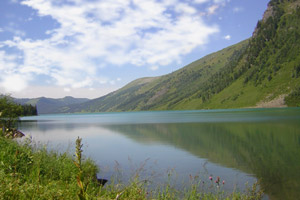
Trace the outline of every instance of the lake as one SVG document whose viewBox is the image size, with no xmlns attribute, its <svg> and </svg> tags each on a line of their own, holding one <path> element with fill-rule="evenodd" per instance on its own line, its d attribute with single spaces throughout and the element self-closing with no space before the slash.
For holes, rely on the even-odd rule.
<svg viewBox="0 0 300 200">
<path fill-rule="evenodd" d="M 277 109 L 241 109 L 219 110 L 183 111 L 164 111 L 105 113 L 44 115 L 29 117 L 22 117 L 18 128 L 27 135 L 31 135 L 37 143 L 47 143 L 49 148 L 53 148 L 62 151 L 68 150 L 73 153 L 75 140 L 78 136 L 83 138 L 84 150 L 84 155 L 92 158 L 99 166 L 101 170 L 99 176 L 110 180 L 117 172 L 121 180 L 127 180 L 138 170 L 142 178 L 150 179 L 156 184 L 166 182 L 168 172 L 173 174 L 172 181 L 176 187 L 181 187 L 189 181 L 189 177 L 199 175 L 201 179 L 207 182 L 209 176 L 219 177 L 226 182 L 222 187 L 227 191 L 231 191 L 235 188 L 243 191 L 247 182 L 251 185 L 258 180 L 267 195 L 265 199 L 297 199 L 300 195 L 300 108 L 279 108 Z"/>
</svg>

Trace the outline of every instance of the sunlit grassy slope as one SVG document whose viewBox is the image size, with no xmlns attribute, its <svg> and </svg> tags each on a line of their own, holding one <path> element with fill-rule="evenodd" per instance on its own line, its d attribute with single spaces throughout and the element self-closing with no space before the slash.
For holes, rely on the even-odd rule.
<svg viewBox="0 0 300 200">
<path fill-rule="evenodd" d="M 134 81 L 122 88 L 101 98 L 96 99 L 74 106 L 66 106 L 57 110 L 57 112 L 95 112 L 118 111 L 151 110 L 175 110 L 198 109 L 231 108 L 252 107 L 264 102 L 281 99 L 278 104 L 292 106 L 300 106 L 300 15 L 299 0 L 281 0 L 283 1 L 272 0 L 269 5 L 263 19 L 259 21 L 252 37 L 246 40 L 217 52 L 204 57 L 172 73 L 159 77 L 154 77 L 142 78 Z M 278 106 L 277 102 L 274 106 Z"/>
</svg>

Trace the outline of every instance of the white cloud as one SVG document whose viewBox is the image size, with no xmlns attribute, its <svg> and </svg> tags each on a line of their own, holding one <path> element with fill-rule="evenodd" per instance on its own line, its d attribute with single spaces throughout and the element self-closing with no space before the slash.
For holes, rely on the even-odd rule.
<svg viewBox="0 0 300 200">
<path fill-rule="evenodd" d="M 0 86 L 4 88 L 5 91 L 10 93 L 11 92 L 18 92 L 26 88 L 27 86 L 27 79 L 24 75 L 16 74 L 12 74 L 8 75 L 4 76 L 6 77 L 2 77 L 2 78 Z"/>
<path fill-rule="evenodd" d="M 217 4 L 215 4 L 207 8 L 208 15 L 211 15 L 216 13 L 217 9 L 219 9 L 220 6 Z"/>
<path fill-rule="evenodd" d="M 151 65 L 150 70 L 155 71 L 159 69 L 159 67 L 157 66 L 152 66 Z"/>
<path fill-rule="evenodd" d="M 214 0 L 214 3 L 219 4 L 225 4 L 226 2 L 230 2 L 230 0 Z"/>
<path fill-rule="evenodd" d="M 233 10 L 234 13 L 242 12 L 244 9 L 243 7 L 234 7 Z"/>
<path fill-rule="evenodd" d="M 208 2 L 210 0 L 194 0 L 194 2 L 200 4 Z"/>
<path fill-rule="evenodd" d="M 0 51 L 0 72 L 1 70 L 0 77 L 0 87 L 6 92 L 16 92 L 25 89 L 27 85 L 27 82 L 31 79 L 30 74 L 24 73 L 19 73 L 18 69 L 19 69 L 17 62 L 18 57 L 16 55 L 12 55 L 8 54 L 4 51 Z"/>
<path fill-rule="evenodd" d="M 25 37 L 26 35 L 25 31 L 19 29 L 14 26 L 14 24 L 10 24 L 10 25 L 6 27 L 3 29 L 1 30 L 3 31 L 7 31 L 11 33 L 15 36 Z"/>
<path fill-rule="evenodd" d="M 208 7 L 207 6 L 206 13 L 203 15 L 209 15 L 207 16 L 217 14 L 217 11 L 221 9 L 220 8 L 224 7 L 232 0 L 213 0 L 212 2 L 214 3 Z"/>
<path fill-rule="evenodd" d="M 71 89 L 69 88 L 64 88 L 64 91 L 67 92 L 71 92 Z"/>
<path fill-rule="evenodd" d="M 224 37 L 225 40 L 230 40 L 231 38 L 231 36 L 229 35 L 227 35 L 225 36 Z"/>
<path fill-rule="evenodd" d="M 0 42 L 0 46 L 12 47 L 18 49 L 23 55 L 23 60 L 16 66 L 13 61 L 4 60 L 0 61 L 8 64 L 22 75 L 29 75 L 33 76 L 42 75 L 50 76 L 54 84 L 68 88 L 92 87 L 96 83 L 111 83 L 115 82 L 96 73 L 101 66 L 121 65 L 128 64 L 147 67 L 167 65 L 175 61 L 179 62 L 183 56 L 189 53 L 195 48 L 207 44 L 209 36 L 219 31 L 217 26 L 205 24 L 200 15 L 200 11 L 191 4 L 185 3 L 175 0 L 152 1 L 148 0 L 126 0 L 104 1 L 89 1 L 77 0 L 70 4 L 59 3 L 49 0 L 23 0 L 22 4 L 35 9 L 40 16 L 50 16 L 60 25 L 57 29 L 47 30 L 48 38 L 39 40 L 27 39 L 17 37 L 12 40 Z M 209 9 L 209 13 L 214 13 L 218 7 L 216 6 Z M 204 3 L 206 0 L 194 0 L 198 3 Z M 17 35 L 26 36 L 19 33 Z"/>
<path fill-rule="evenodd" d="M 187 4 L 183 3 L 180 3 L 176 5 L 175 10 L 180 13 L 193 14 L 194 14 L 198 11 L 196 9 L 192 7 Z"/>
<path fill-rule="evenodd" d="M 112 80 L 108 82 L 112 85 L 115 85 L 116 82 L 113 80 Z"/>
</svg>

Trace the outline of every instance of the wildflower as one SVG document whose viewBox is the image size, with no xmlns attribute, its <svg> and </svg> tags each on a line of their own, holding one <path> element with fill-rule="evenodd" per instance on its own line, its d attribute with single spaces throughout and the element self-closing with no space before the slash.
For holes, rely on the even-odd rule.
<svg viewBox="0 0 300 200">
<path fill-rule="evenodd" d="M 223 180 L 222 182 L 223 186 L 225 184 L 225 180 Z"/>
<path fill-rule="evenodd" d="M 212 182 L 213 177 L 212 179 L 212 176 L 209 176 L 209 178 Z"/>
</svg>

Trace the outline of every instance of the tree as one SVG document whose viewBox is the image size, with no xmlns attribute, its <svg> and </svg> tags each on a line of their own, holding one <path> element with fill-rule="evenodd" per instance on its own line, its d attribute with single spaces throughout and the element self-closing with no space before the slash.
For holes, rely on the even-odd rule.
<svg viewBox="0 0 300 200">
<path fill-rule="evenodd" d="M 19 118 L 19 116 L 21 116 L 23 111 L 22 106 L 19 105 L 13 102 L 9 96 L 4 96 L 0 98 L 0 124 L 2 127 L 3 132 L 4 134 L 6 130 L 11 130 L 13 127 L 14 129 L 15 124 Z"/>
</svg>

